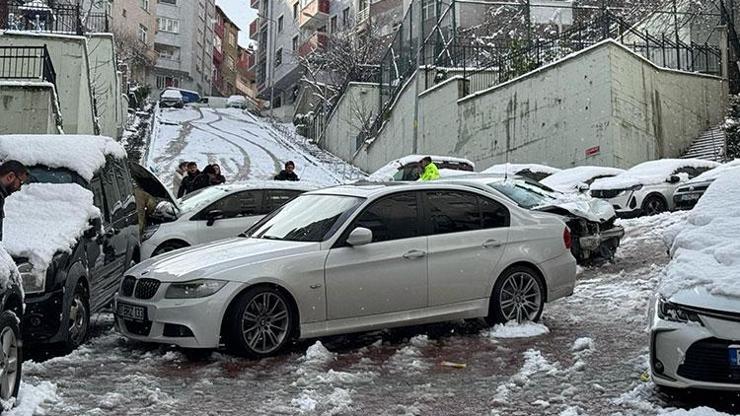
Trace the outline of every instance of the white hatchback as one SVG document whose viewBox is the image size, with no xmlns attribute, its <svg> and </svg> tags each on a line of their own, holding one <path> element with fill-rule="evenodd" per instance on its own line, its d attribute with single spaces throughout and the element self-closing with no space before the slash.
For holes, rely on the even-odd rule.
<svg viewBox="0 0 740 416">
<path fill-rule="evenodd" d="M 490 322 L 538 320 L 546 303 L 573 294 L 576 264 L 570 252 L 571 238 L 569 230 L 558 216 L 521 209 L 507 198 L 460 184 L 419 183 L 342 186 L 305 193 L 277 210 L 253 227 L 249 237 L 237 238 L 167 254 L 144 262 L 128 271 L 116 298 L 116 320 L 119 330 L 129 338 L 193 348 L 217 348 L 223 343 L 231 352 L 256 357 L 274 354 L 295 338 L 305 338 L 451 320 L 484 317 Z"/>
<path fill-rule="evenodd" d="M 309 184 L 298 182 L 252 181 L 249 182 L 212 186 L 187 195 L 176 203 L 177 206 L 171 209 L 176 216 L 169 221 L 147 226 L 142 234 L 141 254 L 143 260 L 169 251 L 226 238 L 235 237 L 244 232 L 267 214 L 304 192 L 317 188 Z"/>
</svg>

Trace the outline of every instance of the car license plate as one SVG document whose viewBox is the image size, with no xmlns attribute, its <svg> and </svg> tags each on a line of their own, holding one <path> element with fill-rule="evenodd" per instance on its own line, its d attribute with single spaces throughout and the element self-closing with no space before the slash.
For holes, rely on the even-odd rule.
<svg viewBox="0 0 740 416">
<path fill-rule="evenodd" d="M 144 321 L 146 318 L 146 309 L 142 306 L 132 305 L 124 303 L 119 303 L 117 310 L 117 315 L 124 319 L 129 319 L 139 321 Z"/>
<path fill-rule="evenodd" d="M 730 367 L 735 368 L 740 368 L 740 345 L 730 345 L 728 348 L 729 353 Z"/>
</svg>

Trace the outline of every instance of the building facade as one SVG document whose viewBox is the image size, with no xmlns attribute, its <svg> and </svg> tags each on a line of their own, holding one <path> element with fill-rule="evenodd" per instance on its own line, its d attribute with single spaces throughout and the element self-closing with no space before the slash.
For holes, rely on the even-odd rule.
<svg viewBox="0 0 740 416">
<path fill-rule="evenodd" d="M 158 95 L 164 88 L 171 87 L 190 89 L 205 95 L 212 91 L 212 76 L 214 40 L 214 34 L 216 11 L 214 0 L 158 0 L 156 9 L 157 19 L 157 29 L 154 46 L 159 56 L 148 80 L 154 95 Z"/>
<path fill-rule="evenodd" d="M 155 36 L 157 29 L 156 4 L 154 0 L 117 0 L 109 3 L 109 11 L 111 29 L 114 34 L 119 60 L 124 60 L 129 70 L 128 79 L 141 83 L 145 82 L 157 58 L 154 46 L 155 42 Z"/>
<path fill-rule="evenodd" d="M 257 96 L 255 75 L 254 71 L 256 52 L 252 49 L 239 46 L 239 58 L 237 62 L 236 92 L 237 94 L 246 96 L 254 100 Z"/>
</svg>

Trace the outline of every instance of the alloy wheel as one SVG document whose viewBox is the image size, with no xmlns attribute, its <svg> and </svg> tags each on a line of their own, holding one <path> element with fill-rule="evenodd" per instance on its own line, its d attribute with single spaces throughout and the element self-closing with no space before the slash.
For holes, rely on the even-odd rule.
<svg viewBox="0 0 740 416">
<path fill-rule="evenodd" d="M 260 354 L 268 354 L 279 348 L 288 335 L 289 321 L 290 317 L 288 307 L 282 298 L 271 292 L 261 292 L 252 299 L 244 310 L 241 328 L 243 338 L 250 349 Z"/>
<path fill-rule="evenodd" d="M 79 292 L 75 294 L 70 307 L 68 323 L 69 333 L 69 337 L 74 345 L 79 345 L 84 341 L 87 330 L 87 309 L 81 294 Z"/>
<path fill-rule="evenodd" d="M 499 303 L 502 314 L 506 321 L 511 321 L 515 320 L 520 323 L 530 320 L 531 321 L 535 319 L 541 307 L 542 300 L 540 284 L 534 276 L 525 272 L 516 272 L 507 277 L 502 286 L 499 298 Z"/>
<path fill-rule="evenodd" d="M 3 400 L 9 400 L 13 395 L 18 375 L 18 341 L 13 329 L 9 327 L 5 327 L 0 334 L 0 398 Z"/>
<path fill-rule="evenodd" d="M 650 198 L 646 203 L 645 211 L 648 216 L 656 215 L 662 213 L 665 209 L 663 202 L 657 198 Z"/>
</svg>

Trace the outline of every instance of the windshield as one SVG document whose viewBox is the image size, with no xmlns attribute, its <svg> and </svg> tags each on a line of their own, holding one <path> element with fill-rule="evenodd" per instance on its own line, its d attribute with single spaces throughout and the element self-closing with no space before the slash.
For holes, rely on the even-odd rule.
<svg viewBox="0 0 740 416">
<path fill-rule="evenodd" d="M 535 187 L 524 181 L 520 180 L 509 180 L 490 183 L 487 185 L 500 192 L 512 200 L 520 206 L 524 208 L 529 209 L 544 205 L 554 200 L 554 197 L 538 191 Z"/>
<path fill-rule="evenodd" d="M 324 241 L 332 236 L 348 217 L 363 202 L 362 198 L 347 196 L 318 194 L 300 196 L 282 207 L 263 222 L 256 228 L 250 230 L 247 234 L 254 238 L 311 242 L 317 242 Z"/>
<path fill-rule="evenodd" d="M 182 212 L 187 212 L 201 208 L 211 203 L 228 194 L 228 191 L 220 187 L 209 187 L 186 195 L 179 200 L 179 206 Z"/>
<path fill-rule="evenodd" d="M 50 168 L 46 166 L 37 165 L 29 168 L 28 183 L 50 183 L 54 184 L 75 183 L 87 188 L 87 182 L 78 174 L 66 168 Z"/>
</svg>

